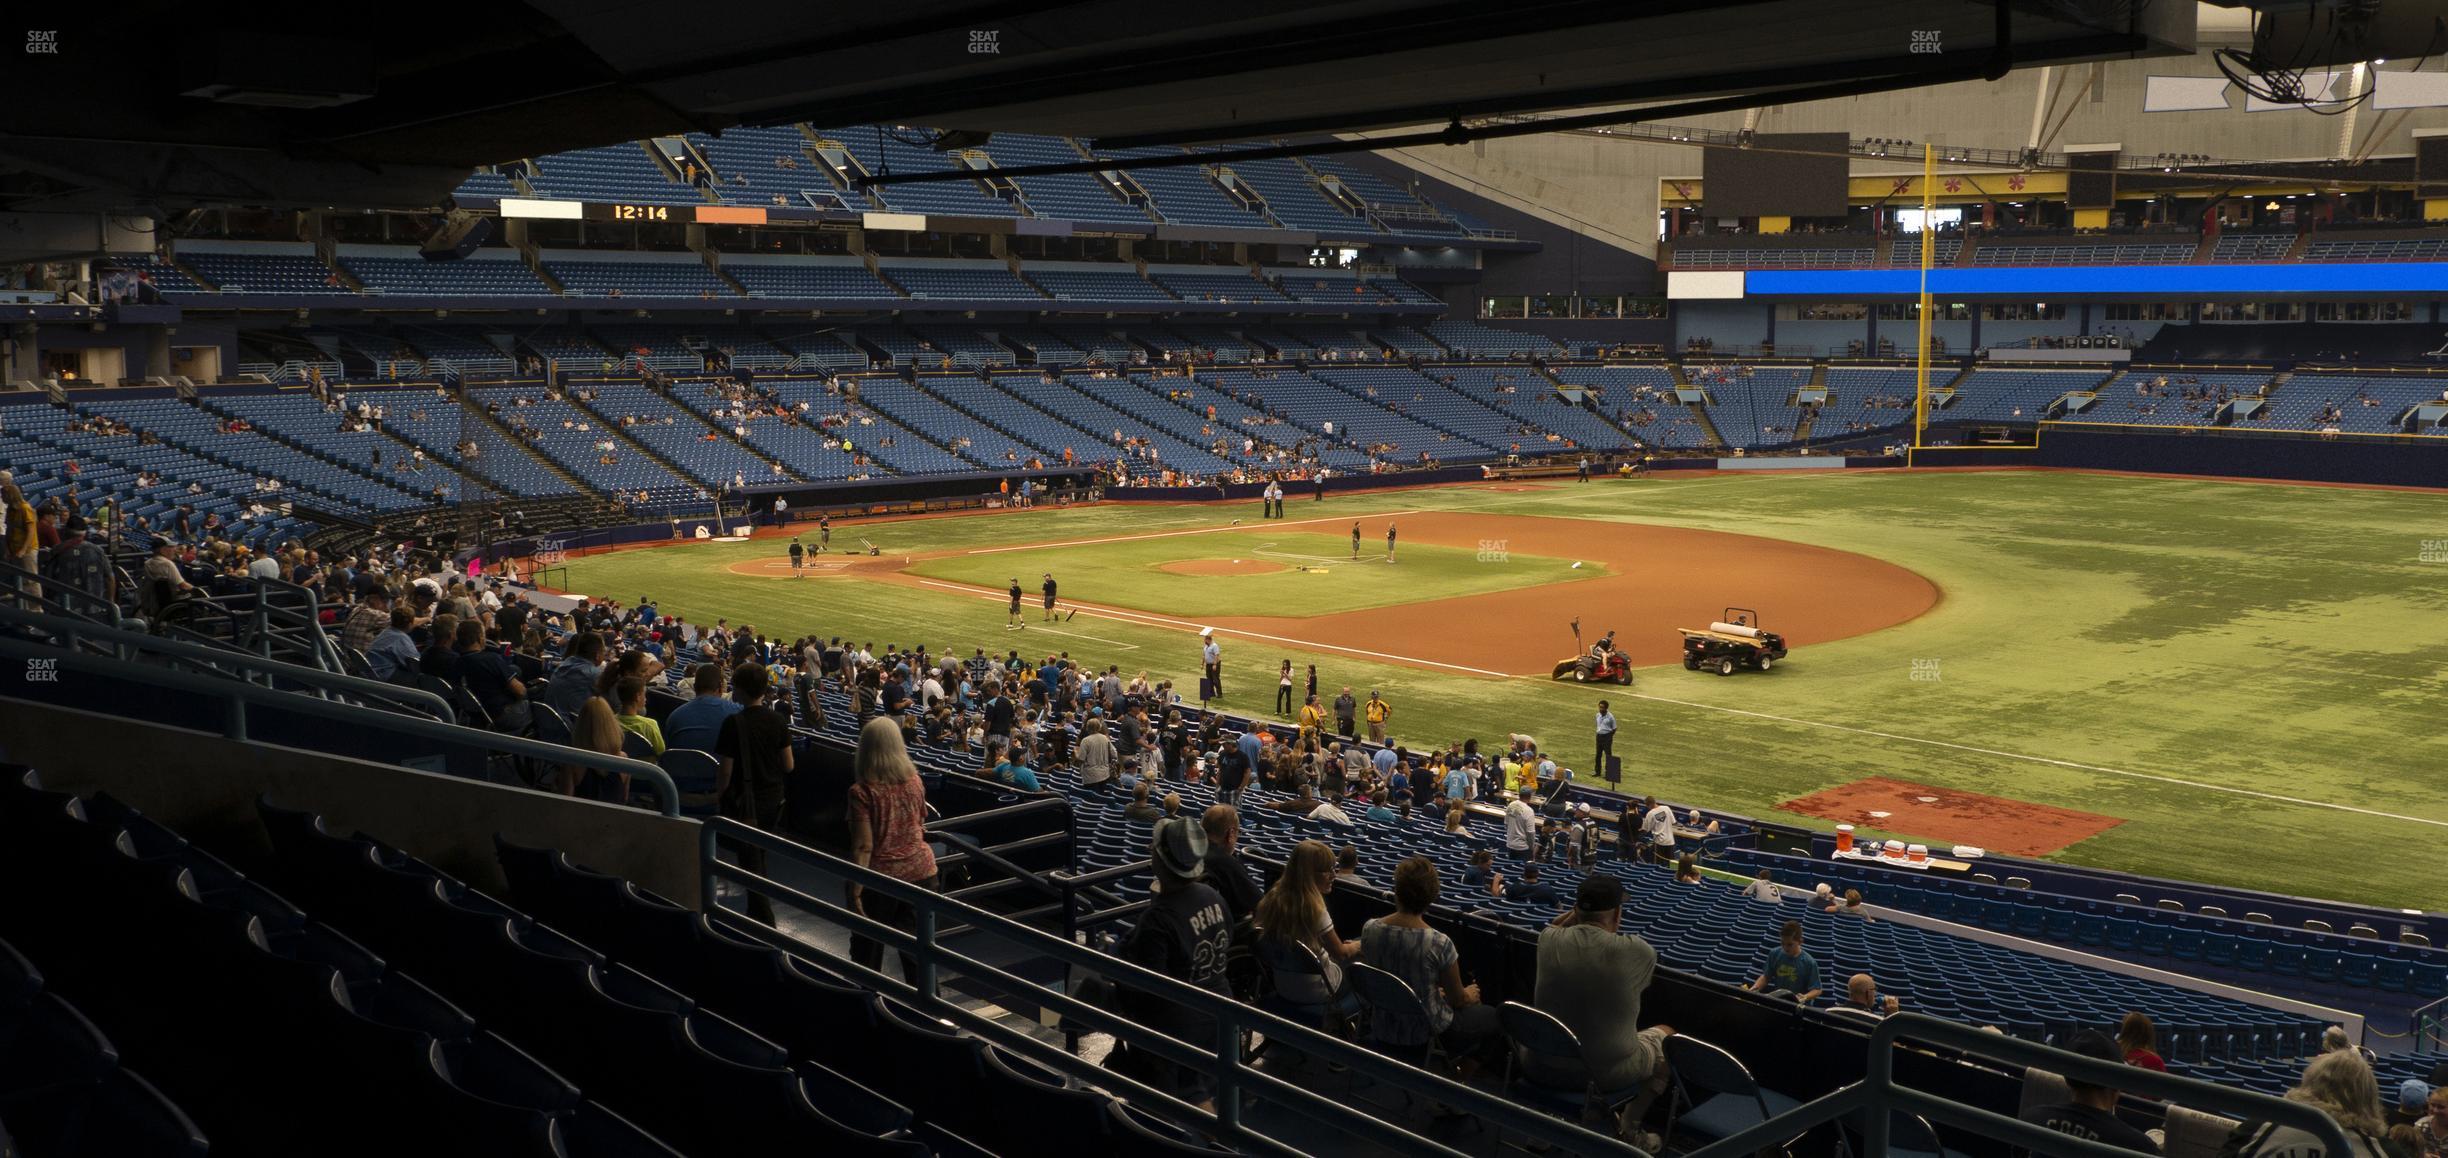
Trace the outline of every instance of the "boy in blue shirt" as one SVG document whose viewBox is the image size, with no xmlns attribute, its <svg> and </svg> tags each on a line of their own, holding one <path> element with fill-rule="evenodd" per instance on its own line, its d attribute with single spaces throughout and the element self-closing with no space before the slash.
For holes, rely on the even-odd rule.
<svg viewBox="0 0 2448 1158">
<path fill-rule="evenodd" d="M 1366 813 L 1366 819 L 1373 823 L 1393 823 L 1400 819 L 1398 812 L 1390 806 L 1388 793 L 1381 788 L 1371 797 L 1371 804 Z"/>
<path fill-rule="evenodd" d="M 1769 955 L 1760 975 L 1748 988 L 1754 991 L 1768 993 L 1782 992 L 1793 996 L 1798 1003 L 1807 1003 L 1816 999 L 1821 992 L 1815 959 L 1802 947 L 1802 924 L 1797 920 L 1787 920 L 1782 927 L 1779 947 Z"/>
<path fill-rule="evenodd" d="M 1040 783 L 1034 771 L 1027 764 L 1028 755 L 1025 747 L 1015 744 L 993 770 L 994 779 L 1005 785 L 1032 792 L 1040 790 Z"/>
</svg>

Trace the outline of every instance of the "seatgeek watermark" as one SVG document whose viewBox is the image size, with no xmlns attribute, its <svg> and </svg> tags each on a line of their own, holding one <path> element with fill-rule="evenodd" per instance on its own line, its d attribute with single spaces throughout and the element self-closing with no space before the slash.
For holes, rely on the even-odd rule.
<svg viewBox="0 0 2448 1158">
<path fill-rule="evenodd" d="M 1934 55 L 1943 53 L 1940 29 L 1919 29 L 1910 31 L 1909 53 L 1915 55 Z"/>
<path fill-rule="evenodd" d="M 2418 562 L 2429 564 L 2448 562 L 2448 539 L 2426 539 L 2420 541 L 2417 558 Z"/>
<path fill-rule="evenodd" d="M 1915 658 L 1910 661 L 1909 679 L 1914 682 L 1937 682 L 1941 679 L 1940 662 L 1937 658 Z"/>
<path fill-rule="evenodd" d="M 24 678 L 26 683 L 40 683 L 55 684 L 59 683 L 58 660 L 49 658 L 32 658 L 27 660 Z"/>
<path fill-rule="evenodd" d="M 59 55 L 60 43 L 58 30 L 30 30 L 26 31 L 25 52 L 29 55 Z"/>
<path fill-rule="evenodd" d="M 1491 539 L 1483 538 L 1478 541 L 1478 547 L 1475 558 L 1479 563 L 1509 563 L 1509 539 Z"/>
<path fill-rule="evenodd" d="M 973 55 L 1000 55 L 1000 31 L 979 29 L 969 31 L 968 52 Z"/>
</svg>

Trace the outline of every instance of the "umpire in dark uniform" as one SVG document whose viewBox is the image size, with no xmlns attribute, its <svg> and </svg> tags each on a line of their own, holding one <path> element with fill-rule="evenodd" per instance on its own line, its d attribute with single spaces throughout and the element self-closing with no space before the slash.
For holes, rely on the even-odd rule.
<svg viewBox="0 0 2448 1158">
<path fill-rule="evenodd" d="M 1595 717 L 1596 766 L 1597 774 L 1613 782 L 1617 778 L 1611 774 L 1608 763 L 1617 729 L 1617 720 L 1611 712 L 1608 701 L 1600 700 Z"/>
</svg>

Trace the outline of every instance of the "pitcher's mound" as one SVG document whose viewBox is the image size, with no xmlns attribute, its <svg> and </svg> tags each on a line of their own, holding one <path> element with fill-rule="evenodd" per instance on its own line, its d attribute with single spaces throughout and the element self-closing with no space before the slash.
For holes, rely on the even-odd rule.
<svg viewBox="0 0 2448 1158">
<path fill-rule="evenodd" d="M 1875 776 L 1779 803 L 1779 810 L 1876 828 L 1883 831 L 1978 845 L 1997 854 L 2044 857 L 2123 823 L 2121 818 Z"/>
<path fill-rule="evenodd" d="M 1194 559 L 1171 561 L 1160 564 L 1158 569 L 1166 573 L 1197 576 L 1234 576 L 1273 573 L 1288 569 L 1281 563 L 1254 559 Z"/>
</svg>

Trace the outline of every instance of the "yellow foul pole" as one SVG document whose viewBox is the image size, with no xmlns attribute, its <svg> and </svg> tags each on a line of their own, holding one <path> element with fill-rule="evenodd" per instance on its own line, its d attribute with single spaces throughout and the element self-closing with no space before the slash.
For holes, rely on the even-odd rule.
<svg viewBox="0 0 2448 1158">
<path fill-rule="evenodd" d="M 1923 446 L 1927 417 L 1930 376 L 1933 299 L 1929 287 L 1929 276 L 1934 254 L 1934 146 L 1925 144 L 1924 171 L 1922 183 L 1922 228 L 1920 232 L 1916 392 L 1913 445 L 1916 450 Z"/>
</svg>

